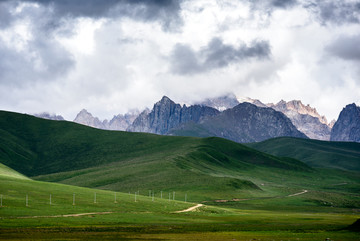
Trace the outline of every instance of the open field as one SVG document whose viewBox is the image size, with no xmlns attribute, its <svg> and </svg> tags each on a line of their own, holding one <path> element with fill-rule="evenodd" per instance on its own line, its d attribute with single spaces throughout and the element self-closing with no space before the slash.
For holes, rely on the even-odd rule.
<svg viewBox="0 0 360 241">
<path fill-rule="evenodd" d="M 294 196 L 273 197 L 239 201 L 218 202 L 214 201 L 197 208 L 193 211 L 180 213 L 175 212 L 197 205 L 194 203 L 188 203 L 172 200 L 172 192 L 170 202 L 165 192 L 162 200 L 159 196 L 153 198 L 146 195 L 139 195 L 135 203 L 135 193 L 116 193 L 116 204 L 115 200 L 115 192 L 21 179 L 7 175 L 0 177 L 1 186 L 0 191 L 3 196 L 3 205 L 0 210 L 0 239 L 7 240 L 59 239 L 63 240 L 84 239 L 97 239 L 162 240 L 233 240 L 324 240 L 329 237 L 333 240 L 356 240 L 360 234 L 346 230 L 348 226 L 360 218 L 359 210 L 352 208 L 324 206 L 320 203 L 312 203 L 305 205 L 308 199 L 320 194 L 311 191 Z M 73 206 L 73 193 L 77 195 Z M 52 194 L 52 203 L 50 204 L 49 194 Z M 26 195 L 28 195 L 28 206 L 26 206 Z M 96 203 L 93 201 L 96 191 Z"/>
</svg>

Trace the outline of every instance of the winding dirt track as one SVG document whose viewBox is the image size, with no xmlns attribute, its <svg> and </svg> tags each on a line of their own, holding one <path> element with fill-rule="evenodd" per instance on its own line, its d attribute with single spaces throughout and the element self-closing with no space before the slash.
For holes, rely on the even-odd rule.
<svg viewBox="0 0 360 241">
<path fill-rule="evenodd" d="M 308 192 L 308 190 L 304 190 L 304 191 L 297 193 L 289 195 L 287 196 L 290 197 L 300 195 Z"/>
<path fill-rule="evenodd" d="M 214 200 L 212 201 L 219 202 L 226 202 L 233 201 L 237 202 L 242 201 L 254 200 L 265 199 L 270 199 L 283 198 L 296 196 L 304 194 L 308 192 L 308 190 L 303 190 L 302 192 L 291 194 L 284 196 L 265 197 L 255 198 L 251 198 L 241 199 L 235 198 L 231 200 Z M 203 201 L 203 203 L 204 203 L 209 201 Z"/>
<path fill-rule="evenodd" d="M 198 204 L 194 206 L 184 210 L 177 211 L 174 213 L 180 213 L 193 211 L 197 208 L 203 206 L 203 204 Z"/>
</svg>

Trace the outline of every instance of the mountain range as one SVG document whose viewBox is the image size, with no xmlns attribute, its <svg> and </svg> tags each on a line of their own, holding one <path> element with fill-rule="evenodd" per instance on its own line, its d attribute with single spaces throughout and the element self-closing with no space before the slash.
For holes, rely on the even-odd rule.
<svg viewBox="0 0 360 241">
<path fill-rule="evenodd" d="M 100 129 L 115 130 L 125 131 L 139 115 L 140 113 L 139 111 L 135 110 L 132 111 L 125 114 L 126 115 L 119 114 L 115 116 L 109 121 L 105 119 L 104 121 L 100 121 L 99 118 L 95 117 L 85 109 L 84 109 L 79 112 L 74 120 L 74 122 L 88 126 Z"/>
<path fill-rule="evenodd" d="M 207 99 L 194 105 L 188 106 L 177 104 L 169 98 L 165 96 L 155 104 L 152 110 L 147 109 L 143 111 L 134 110 L 124 114 L 115 115 L 110 121 L 106 120 L 102 121 L 84 109 L 80 111 L 74 120 L 74 122 L 100 129 L 117 130 L 135 132 L 145 132 L 166 135 L 214 136 L 221 137 L 240 142 L 244 142 L 261 141 L 270 138 L 281 136 L 306 137 L 319 140 L 358 141 L 359 133 L 347 130 L 347 134 L 341 134 L 341 130 L 347 128 L 347 124 L 338 124 L 333 132 L 332 128 L 335 124 L 335 120 L 328 123 L 326 117 L 319 114 L 316 109 L 309 105 L 305 105 L 299 100 L 286 101 L 282 100 L 275 104 L 271 103 L 265 104 L 259 100 L 248 98 L 237 98 L 233 93 L 215 98 Z M 63 120 L 62 116 L 51 115 L 43 113 L 35 116 L 48 119 L 59 120 Z M 356 120 L 360 119 L 356 114 L 354 103 L 353 111 L 346 115 L 340 115 L 343 119 L 349 117 L 350 114 L 355 115 L 353 122 L 355 130 L 357 127 Z M 279 123 L 285 123 L 277 112 L 280 112 L 290 119 L 291 124 L 297 129 L 295 132 L 291 125 L 283 125 Z M 249 103 L 261 109 L 251 108 L 240 105 L 249 112 L 240 111 L 241 107 L 236 107 L 243 103 Z M 241 117 L 234 113 L 241 113 L 249 117 L 246 121 L 240 122 L 237 120 Z M 262 116 L 263 120 L 258 118 L 256 123 L 252 118 L 256 116 L 255 112 Z M 276 112 L 267 111 L 267 115 L 262 108 L 270 108 Z M 274 129 L 268 129 L 270 125 Z M 253 126 L 257 126 L 256 131 Z M 273 121 L 277 118 L 278 122 Z M 227 122 L 227 126 L 223 125 Z"/>
<path fill-rule="evenodd" d="M 45 112 L 41 112 L 43 113 L 34 114 L 35 117 L 51 120 L 66 120 L 60 115 L 52 114 Z"/>
<path fill-rule="evenodd" d="M 242 143 L 257 142 L 276 137 L 284 136 L 288 136 L 302 138 L 308 138 L 303 133 L 297 130 L 290 120 L 282 113 L 270 108 L 265 108 L 244 102 L 246 103 L 241 103 L 234 107 L 226 110 L 211 118 L 208 118 L 197 124 L 189 123 L 173 130 L 171 133 L 177 135 L 209 137 L 214 136 L 220 137 Z"/>
<path fill-rule="evenodd" d="M 217 116 L 221 112 L 211 107 L 205 106 L 195 105 L 188 107 L 184 105 L 177 104 L 167 97 L 165 95 L 160 101 L 156 103 L 150 113 L 143 112 L 139 117 L 134 120 L 127 130 L 131 132 L 143 132 L 159 134 L 163 135 L 165 134 L 169 134 L 169 131 L 181 125 L 189 122 L 194 123 L 199 123 L 203 121 L 207 117 Z"/>
</svg>

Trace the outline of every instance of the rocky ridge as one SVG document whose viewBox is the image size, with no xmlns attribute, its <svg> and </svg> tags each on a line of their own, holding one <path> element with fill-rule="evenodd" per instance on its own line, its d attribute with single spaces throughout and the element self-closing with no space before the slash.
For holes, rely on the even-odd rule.
<svg viewBox="0 0 360 241">
<path fill-rule="evenodd" d="M 331 131 L 331 136 L 330 140 L 333 141 L 347 141 L 360 142 L 360 107 L 356 106 L 354 103 L 346 106 L 341 112 Z"/>
<path fill-rule="evenodd" d="M 52 120 L 56 120 L 61 121 L 65 119 L 60 115 L 52 114 L 51 114 L 47 112 L 41 112 L 43 113 L 34 114 L 35 117 L 46 119 Z"/>
<path fill-rule="evenodd" d="M 231 94 L 224 95 L 216 98 L 208 98 L 198 104 L 202 106 L 206 106 L 214 108 L 220 111 L 223 111 L 227 109 L 232 108 L 239 104 L 240 103 L 234 94 L 231 93 Z"/>
<path fill-rule="evenodd" d="M 255 105 L 259 107 L 269 107 L 281 112 L 287 116 L 292 122 L 298 130 L 302 132 L 312 139 L 325 140 L 330 140 L 330 134 L 332 126 L 334 121 L 328 124 L 326 117 L 319 114 L 315 108 L 313 108 L 309 105 L 304 105 L 301 101 L 297 100 L 293 100 L 288 102 L 282 100 L 276 104 L 271 103 L 265 104 L 259 100 L 246 97 L 244 98 L 237 98 L 238 102 L 243 103 L 247 102 Z"/>
<path fill-rule="evenodd" d="M 219 111 L 215 109 L 210 107 L 197 105 L 193 105 L 188 107 L 184 105 L 177 104 L 167 97 L 165 95 L 160 101 L 155 104 L 152 110 L 148 113 L 144 112 L 139 115 L 129 127 L 126 131 L 135 132 L 145 132 L 166 135 L 172 129 L 180 125 L 185 123 L 190 122 L 198 123 L 207 117 L 212 116 L 219 114 Z"/>
<path fill-rule="evenodd" d="M 299 130 L 305 134 L 312 139 L 325 140 L 330 140 L 331 126 L 330 128 L 328 124 L 325 116 L 320 115 L 315 108 L 310 107 L 310 105 L 304 105 L 301 101 L 297 100 L 293 100 L 288 102 L 282 100 L 276 104 L 268 104 L 268 106 L 274 109 L 283 113 L 290 118 L 293 123 L 297 128 Z"/>
<path fill-rule="evenodd" d="M 74 120 L 74 122 L 92 127 L 100 129 L 125 131 L 139 115 L 139 111 L 135 110 L 125 114 L 125 115 L 120 114 L 115 116 L 109 121 L 105 119 L 104 121 L 99 120 L 99 118 L 95 117 L 90 113 L 86 110 L 84 109 L 79 112 Z"/>
<path fill-rule="evenodd" d="M 318 119 L 323 124 L 328 125 L 328 122 L 325 116 L 321 116 L 317 111 L 316 108 L 312 108 L 309 104 L 305 106 L 300 100 L 294 100 L 287 102 L 283 100 L 281 100 L 281 101 L 274 105 L 275 104 L 267 104 L 267 106 L 275 109 L 284 113 L 285 112 L 295 112 L 304 115 L 309 115 Z"/>
<path fill-rule="evenodd" d="M 288 136 L 302 138 L 307 138 L 307 136 L 298 130 L 286 116 L 282 113 L 270 108 L 259 107 L 250 103 L 244 102 L 230 109 L 225 110 L 218 115 L 208 118 L 202 122 L 197 124 L 190 123 L 186 125 L 183 125 L 172 131 L 173 134 L 178 135 L 186 135 L 206 137 L 209 136 L 216 136 L 242 143 L 262 141 L 268 139 L 283 136 Z"/>
</svg>

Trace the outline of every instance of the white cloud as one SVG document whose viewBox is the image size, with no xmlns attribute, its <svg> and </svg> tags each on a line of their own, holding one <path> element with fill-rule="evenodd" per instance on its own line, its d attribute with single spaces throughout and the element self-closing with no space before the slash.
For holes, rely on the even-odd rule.
<svg viewBox="0 0 360 241">
<path fill-rule="evenodd" d="M 134 108 L 150 107 L 165 94 L 176 101 L 188 103 L 229 92 L 260 99 L 265 102 L 276 102 L 282 99 L 300 99 L 316 108 L 329 119 L 336 118 L 342 107 L 351 102 L 359 104 L 360 72 L 357 60 L 343 57 L 349 55 L 348 47 L 341 45 L 347 36 L 360 36 L 360 29 L 355 11 L 351 10 L 351 18 L 340 21 L 337 17 L 340 12 L 346 12 L 349 6 L 357 6 L 358 1 L 335 4 L 342 8 L 338 11 L 330 11 L 332 5 L 328 2 L 309 6 L 307 1 L 272 1 L 267 3 L 229 0 L 215 1 L 182 1 L 180 9 L 176 0 L 163 8 L 155 1 L 150 2 L 143 17 L 139 6 L 144 7 L 145 1 L 136 6 L 136 11 L 130 11 L 132 6 L 128 1 L 119 1 L 128 7 L 122 11 L 118 1 L 113 1 L 99 10 L 87 8 L 85 12 L 77 12 L 66 7 L 55 9 L 62 4 L 46 5 L 30 3 L 16 5 L 6 2 L 0 13 L 8 19 L 0 25 L 0 51 L 6 59 L 0 63 L 0 109 L 32 113 L 46 111 L 60 114 L 71 120 L 83 107 L 103 119 Z M 220 40 L 219 49 L 230 51 L 226 54 L 220 54 L 209 66 L 194 74 L 180 75 L 172 72 L 171 56 L 176 45 L 186 46 L 196 54 L 209 49 L 214 38 Z M 269 58 L 260 60 L 248 58 L 231 60 L 226 64 L 214 61 L 231 58 L 231 51 L 237 52 L 241 46 L 251 46 L 254 41 L 266 41 L 269 45 Z M 207 55 L 203 53 L 202 58 L 206 59 Z"/>
</svg>

